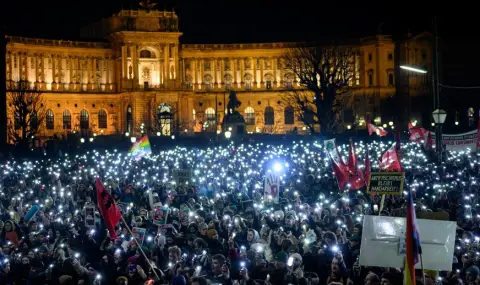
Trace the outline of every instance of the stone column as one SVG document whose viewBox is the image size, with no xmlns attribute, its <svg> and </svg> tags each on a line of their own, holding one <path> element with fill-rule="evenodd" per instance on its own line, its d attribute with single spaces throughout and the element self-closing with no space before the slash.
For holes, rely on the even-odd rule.
<svg viewBox="0 0 480 285">
<path fill-rule="evenodd" d="M 40 59 L 42 64 L 41 65 L 41 82 L 44 83 L 45 83 L 46 78 L 45 73 L 45 58 L 43 54 L 40 55 L 41 59 Z M 42 86 L 44 85 L 43 83 Z"/>
<path fill-rule="evenodd" d="M 223 58 L 219 59 L 221 60 L 221 72 L 220 76 L 221 76 L 220 80 L 221 84 L 222 87 L 220 88 L 223 88 L 225 84 L 225 74 L 224 76 L 225 68 L 225 59 Z"/>
<path fill-rule="evenodd" d="M 216 58 L 212 58 L 211 63 L 212 61 L 212 65 L 211 68 L 213 68 L 213 88 L 217 88 L 217 84 L 218 80 L 217 75 L 217 62 Z"/>
<path fill-rule="evenodd" d="M 29 68 L 30 64 L 28 55 L 25 51 L 24 55 L 25 65 L 25 80 L 28 81 L 29 81 L 29 77 L 30 73 L 29 72 Z"/>
<path fill-rule="evenodd" d="M 71 84 L 74 84 L 75 83 L 73 79 L 74 73 L 74 67 L 75 63 L 74 58 L 73 56 L 70 56 L 70 65 L 69 82 L 69 89 L 72 90 L 72 88 Z"/>
<path fill-rule="evenodd" d="M 138 58 L 137 55 L 137 46 L 133 44 L 131 52 L 132 64 L 134 78 L 133 83 L 133 88 L 135 88 L 136 89 L 140 83 L 139 76 Z"/>
<path fill-rule="evenodd" d="M 264 75 L 264 71 L 265 59 L 262 57 L 260 60 L 260 80 L 261 88 L 264 88 L 265 86 Z"/>
<path fill-rule="evenodd" d="M 179 45 L 175 44 L 173 46 L 173 53 L 174 67 L 174 71 L 173 78 L 176 79 L 179 77 L 179 67 L 178 50 L 178 46 Z"/>
<path fill-rule="evenodd" d="M 12 53 L 8 51 L 7 50 L 6 57 L 6 68 L 7 66 L 6 75 L 6 80 L 8 81 L 12 80 L 13 76 L 12 75 Z"/>
<path fill-rule="evenodd" d="M 106 90 L 109 90 L 109 86 L 111 82 L 110 77 L 110 59 L 109 57 L 105 57 L 103 63 L 104 61 L 105 67 L 105 82 Z"/>
<path fill-rule="evenodd" d="M 241 88 L 243 89 L 245 85 L 244 79 L 245 73 L 244 75 L 245 71 L 245 60 L 246 59 L 242 58 L 240 60 L 240 73 L 241 79 L 240 77 Z"/>
<path fill-rule="evenodd" d="M 51 72 L 52 74 L 51 84 L 51 88 L 52 90 L 55 89 L 57 80 L 56 79 L 56 58 L 55 54 L 50 54 L 50 58 L 52 66 Z"/>
<path fill-rule="evenodd" d="M 80 56 L 77 56 L 76 59 L 76 66 L 77 70 L 76 75 L 76 83 L 81 84 L 82 82 L 81 83 L 82 75 L 82 69 L 81 65 Z"/>
<path fill-rule="evenodd" d="M 186 82 L 186 73 L 185 64 L 185 60 L 183 57 L 181 60 L 182 65 L 181 74 L 182 85 L 183 84 Z"/>
<path fill-rule="evenodd" d="M 231 59 L 230 60 L 232 63 L 232 68 L 233 68 L 232 72 L 233 78 L 233 82 L 232 82 L 234 87 L 238 87 L 236 86 L 237 84 L 237 65 L 236 61 L 237 62 L 236 58 Z"/>
<path fill-rule="evenodd" d="M 197 59 L 195 58 L 191 60 L 192 76 L 192 81 L 193 79 L 192 85 L 194 89 L 196 89 L 198 88 L 197 83 L 198 85 L 197 74 Z"/>
<path fill-rule="evenodd" d="M 169 51 L 169 46 L 170 45 L 166 44 L 164 46 L 164 75 L 165 81 L 164 81 L 166 84 L 166 80 L 170 79 L 169 72 Z"/>
<path fill-rule="evenodd" d="M 284 87 L 281 85 L 283 85 L 284 81 L 284 76 L 285 66 L 284 59 L 282 58 L 280 58 L 280 62 L 281 66 L 280 71 L 280 77 L 279 79 L 280 87 Z"/>
<path fill-rule="evenodd" d="M 39 78 L 38 65 L 38 61 L 37 54 L 33 54 L 34 64 L 35 73 L 34 75 L 36 84 L 38 81 L 39 83 Z"/>
<path fill-rule="evenodd" d="M 58 83 L 63 83 L 62 77 L 63 63 L 63 55 L 59 55 L 58 60 L 59 61 L 58 68 Z"/>
<path fill-rule="evenodd" d="M 277 87 L 277 58 L 273 58 L 273 63 L 272 61 L 273 67 L 273 78 L 274 76 L 273 81 L 274 79 L 273 83 L 273 86 L 276 87 Z"/>
<path fill-rule="evenodd" d="M 256 86 L 256 82 L 257 84 L 256 77 L 256 58 L 254 57 L 252 57 L 252 84 L 255 88 Z"/>
<path fill-rule="evenodd" d="M 200 83 L 201 81 L 200 89 L 204 89 L 205 87 L 205 82 L 204 69 L 205 61 L 204 63 L 204 58 L 201 58 L 200 61 Z"/>
</svg>

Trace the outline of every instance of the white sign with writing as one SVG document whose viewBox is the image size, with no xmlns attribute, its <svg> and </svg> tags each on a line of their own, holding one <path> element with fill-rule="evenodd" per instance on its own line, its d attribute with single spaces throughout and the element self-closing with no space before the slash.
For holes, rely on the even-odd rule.
<svg viewBox="0 0 480 285">
<path fill-rule="evenodd" d="M 402 241 L 405 236 L 405 229 L 406 219 L 401 217 L 371 216 L 365 216 L 363 225 L 361 249 L 359 261 L 360 265 L 365 266 L 375 266 L 382 267 L 403 268 L 405 257 L 403 253 L 404 246 Z M 417 219 L 417 222 L 423 256 L 424 269 L 444 271 L 451 271 L 453 256 L 456 228 L 456 222 L 446 221 Z M 420 269 L 420 262 L 418 262 L 415 268 Z"/>
</svg>

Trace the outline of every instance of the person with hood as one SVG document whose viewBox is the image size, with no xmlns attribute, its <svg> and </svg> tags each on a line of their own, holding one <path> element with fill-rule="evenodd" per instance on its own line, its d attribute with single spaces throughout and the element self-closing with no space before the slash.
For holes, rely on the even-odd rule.
<svg viewBox="0 0 480 285">
<path fill-rule="evenodd" d="M 251 245 L 258 242 L 260 237 L 258 231 L 254 230 L 256 229 L 249 228 L 247 231 L 247 242 L 248 242 L 246 246 L 248 251 L 251 247 Z"/>
</svg>

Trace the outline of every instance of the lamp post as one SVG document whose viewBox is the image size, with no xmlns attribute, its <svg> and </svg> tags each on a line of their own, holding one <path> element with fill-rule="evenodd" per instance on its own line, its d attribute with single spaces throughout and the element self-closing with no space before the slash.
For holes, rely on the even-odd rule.
<svg viewBox="0 0 480 285">
<path fill-rule="evenodd" d="M 225 134 L 225 138 L 228 140 L 231 138 L 232 134 L 233 133 L 229 130 L 228 130 L 223 134 Z"/>
<path fill-rule="evenodd" d="M 438 161 L 439 164 L 443 163 L 442 162 L 443 141 L 442 139 L 442 126 L 446 120 L 447 114 L 444 110 L 438 109 L 436 109 L 432 114 L 436 127 L 436 134 L 435 138 L 436 142 L 436 149 Z"/>
</svg>

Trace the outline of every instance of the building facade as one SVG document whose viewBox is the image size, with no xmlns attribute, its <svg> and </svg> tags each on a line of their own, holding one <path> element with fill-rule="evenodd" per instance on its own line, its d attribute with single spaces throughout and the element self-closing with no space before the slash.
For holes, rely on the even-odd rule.
<svg viewBox="0 0 480 285">
<path fill-rule="evenodd" d="M 43 90 L 47 110 L 45 124 L 38 135 L 49 136 L 71 132 L 105 134 L 124 133 L 137 134 L 147 129 L 162 136 L 176 133 L 191 134 L 197 132 L 216 132 L 220 130 L 229 90 L 234 90 L 242 104 L 238 111 L 245 117 L 247 132 L 287 133 L 295 128 L 301 133 L 303 126 L 297 119 L 292 108 L 283 102 L 283 92 L 291 88 L 301 88 L 295 76 L 285 66 L 282 58 L 289 43 L 207 44 L 180 44 L 181 33 L 178 29 L 178 17 L 173 11 L 141 10 L 123 10 L 109 18 L 85 28 L 81 34 L 87 38 L 101 38 L 98 42 L 81 42 L 13 37 L 8 38 L 6 61 L 7 82 L 28 81 L 31 85 Z M 395 43 L 390 36 L 379 35 L 357 40 L 354 74 L 351 84 L 352 104 L 344 113 L 344 126 L 365 127 L 365 122 L 370 121 L 382 124 L 385 120 L 386 107 L 382 107 L 382 100 L 392 97 L 397 90 L 395 84 L 401 84 L 403 92 L 407 92 L 409 97 L 428 93 L 430 89 L 429 75 L 399 74 L 395 67 L 398 62 L 396 57 L 403 58 L 404 62 L 430 69 L 431 65 L 431 51 L 427 34 L 409 38 L 408 45 Z M 397 76 L 402 76 L 403 80 L 398 80 Z"/>
</svg>

